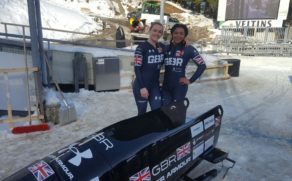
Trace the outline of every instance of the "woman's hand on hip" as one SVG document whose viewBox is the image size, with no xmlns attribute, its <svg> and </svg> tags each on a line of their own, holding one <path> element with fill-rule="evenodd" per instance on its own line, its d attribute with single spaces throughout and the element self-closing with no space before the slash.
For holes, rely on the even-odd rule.
<svg viewBox="0 0 292 181">
<path fill-rule="evenodd" d="M 186 85 L 190 84 L 190 82 L 186 77 L 182 77 L 179 79 L 179 83 L 182 85 Z"/>
<path fill-rule="evenodd" d="M 148 99 L 149 93 L 147 89 L 148 88 L 141 88 L 140 91 L 141 96 L 146 99 Z"/>
</svg>

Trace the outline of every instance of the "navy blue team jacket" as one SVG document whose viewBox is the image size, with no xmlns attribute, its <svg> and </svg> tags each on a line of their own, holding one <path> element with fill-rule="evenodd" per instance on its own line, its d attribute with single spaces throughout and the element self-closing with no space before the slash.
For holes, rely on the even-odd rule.
<svg viewBox="0 0 292 181">
<path fill-rule="evenodd" d="M 133 83 L 137 83 L 139 88 L 145 88 L 149 89 L 154 86 L 159 86 L 159 80 L 160 70 L 163 63 L 164 55 L 164 45 L 160 43 L 158 43 L 156 48 L 152 46 L 148 41 L 141 43 L 136 49 L 134 57 L 135 61 L 134 64 L 134 69 L 136 77 L 135 82 Z"/>
<path fill-rule="evenodd" d="M 173 46 L 175 45 L 169 45 L 166 47 L 165 60 L 164 59 L 165 70 L 163 86 L 164 89 L 171 89 L 175 87 L 180 85 L 179 80 L 181 77 L 185 77 L 186 69 L 187 63 L 188 65 L 189 60 L 193 60 L 194 62 L 198 67 L 196 71 L 192 76 L 190 79 L 190 83 L 191 83 L 198 79 L 202 73 L 203 73 L 206 68 L 205 62 L 201 55 L 199 53 L 193 46 L 180 44 L 180 45 Z"/>
</svg>

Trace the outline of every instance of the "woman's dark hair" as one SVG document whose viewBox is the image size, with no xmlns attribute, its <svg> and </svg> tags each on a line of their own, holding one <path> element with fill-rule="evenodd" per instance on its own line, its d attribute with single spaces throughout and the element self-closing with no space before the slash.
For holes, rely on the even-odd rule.
<svg viewBox="0 0 292 181">
<path fill-rule="evenodd" d="M 185 36 L 185 38 L 188 34 L 188 29 L 186 25 L 182 24 L 175 24 L 171 29 L 171 35 L 172 35 L 174 31 L 178 28 L 182 28 L 184 30 Z M 178 44 L 181 48 L 181 52 L 183 50 L 186 44 L 186 42 L 184 39 L 182 42 Z M 171 51 L 171 50 L 174 46 L 174 44 L 172 40 L 172 38 L 171 38 L 169 47 L 167 51 Z"/>
<path fill-rule="evenodd" d="M 183 28 L 185 33 L 185 38 L 188 34 L 188 29 L 186 25 L 182 24 L 175 24 L 171 29 L 171 33 L 172 35 L 174 31 L 178 28 Z"/>
</svg>

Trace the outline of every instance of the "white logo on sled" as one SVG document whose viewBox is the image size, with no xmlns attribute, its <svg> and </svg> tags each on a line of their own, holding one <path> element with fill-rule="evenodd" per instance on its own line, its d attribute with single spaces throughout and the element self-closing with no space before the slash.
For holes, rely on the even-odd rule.
<svg viewBox="0 0 292 181">
<path fill-rule="evenodd" d="M 208 119 L 204 120 L 205 129 L 207 129 L 214 125 L 215 123 L 214 119 L 212 118 L 208 120 L 206 120 Z"/>
<path fill-rule="evenodd" d="M 70 161 L 68 162 L 76 166 L 79 166 L 81 163 L 82 158 L 84 158 L 88 159 L 93 158 L 92 153 L 90 149 L 88 149 L 82 152 L 78 152 L 80 151 L 75 147 L 71 145 L 69 146 L 69 150 L 73 152 L 75 155 L 74 157 L 67 161 Z"/>
<path fill-rule="evenodd" d="M 95 135 L 92 135 L 92 139 L 96 140 L 98 143 L 103 144 L 106 146 L 106 150 L 110 149 L 114 147 L 113 143 L 103 135 L 105 133 L 103 132 L 99 133 Z"/>
<path fill-rule="evenodd" d="M 214 136 L 211 137 L 207 140 L 205 142 L 205 151 L 210 147 L 213 145 L 214 141 Z"/>
<path fill-rule="evenodd" d="M 203 132 L 204 128 L 203 130 L 203 122 L 200 122 L 196 124 L 190 128 L 191 130 L 192 138 L 193 138 L 202 132 Z"/>
<path fill-rule="evenodd" d="M 201 155 L 204 151 L 204 143 L 202 142 L 200 143 L 199 144 L 194 146 L 193 151 L 193 160 L 194 160 Z"/>
<path fill-rule="evenodd" d="M 65 173 L 69 178 L 71 180 L 73 180 L 74 176 L 73 174 L 63 162 L 64 161 L 60 160 L 58 157 L 54 159 L 56 160 L 56 161 Z"/>
<path fill-rule="evenodd" d="M 99 177 L 94 177 L 96 178 L 93 178 L 89 181 L 99 181 Z"/>
</svg>

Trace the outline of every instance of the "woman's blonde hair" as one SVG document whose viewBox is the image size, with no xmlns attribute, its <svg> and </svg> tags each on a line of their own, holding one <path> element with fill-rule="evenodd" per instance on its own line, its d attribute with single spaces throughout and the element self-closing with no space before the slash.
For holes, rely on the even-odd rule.
<svg viewBox="0 0 292 181">
<path fill-rule="evenodd" d="M 162 23 L 158 22 L 151 22 L 151 24 L 149 30 L 149 31 L 154 27 L 152 26 L 159 25 L 163 28 L 163 27 Z"/>
</svg>

